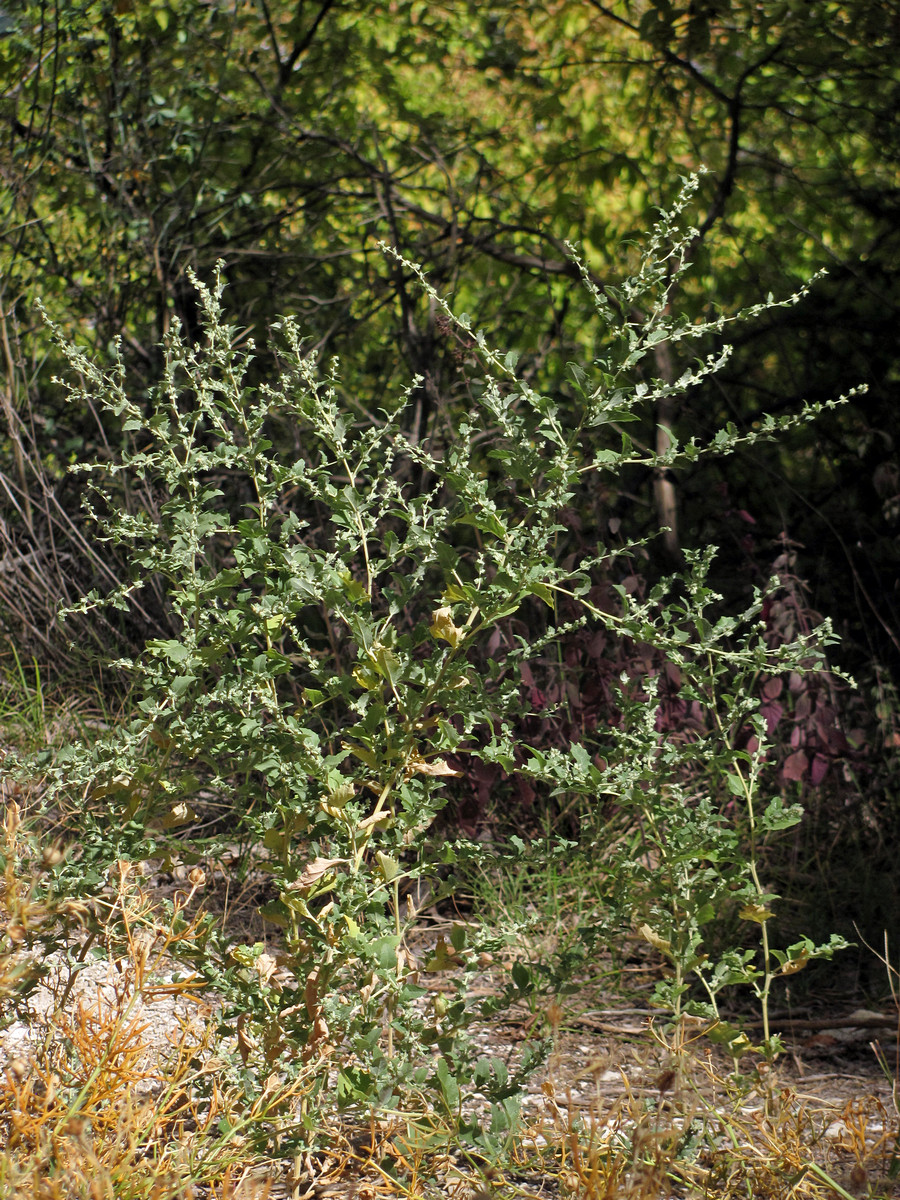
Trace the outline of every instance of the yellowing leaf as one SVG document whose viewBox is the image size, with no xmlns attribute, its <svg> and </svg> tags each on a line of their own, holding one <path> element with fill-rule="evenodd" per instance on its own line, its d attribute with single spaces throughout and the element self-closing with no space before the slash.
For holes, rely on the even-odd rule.
<svg viewBox="0 0 900 1200">
<path fill-rule="evenodd" d="M 329 796 L 330 803 L 336 808 L 342 808 L 353 799 L 355 792 L 355 785 L 351 779 L 339 784 L 331 789 Z"/>
<path fill-rule="evenodd" d="M 329 858 L 317 857 L 304 868 L 298 879 L 287 885 L 289 890 L 299 890 L 311 887 L 332 870 L 336 865 L 346 862 L 347 858 Z"/>
<path fill-rule="evenodd" d="M 452 610 L 449 606 L 436 609 L 433 615 L 430 631 L 434 637 L 446 641 L 454 648 L 458 647 L 464 636 L 464 630 L 454 624 L 452 617 Z"/>
<path fill-rule="evenodd" d="M 289 912 L 286 906 L 279 900 L 275 900 L 257 909 L 258 914 L 266 920 L 274 924 L 280 928 L 287 928 L 289 921 Z"/>
<path fill-rule="evenodd" d="M 183 802 L 179 802 L 172 806 L 162 819 L 161 824 L 164 829 L 169 829 L 194 819 L 196 815 L 193 809 L 187 804 Z"/>
<path fill-rule="evenodd" d="M 809 960 L 809 956 L 808 952 L 804 951 L 796 958 L 787 960 L 781 967 L 778 973 L 781 976 L 787 976 L 796 973 L 805 968 Z"/>
<path fill-rule="evenodd" d="M 370 749 L 366 747 L 350 743 L 344 743 L 346 749 L 366 765 L 375 770 L 378 765 L 378 759 L 375 753 Z"/>
<path fill-rule="evenodd" d="M 770 919 L 775 915 L 772 911 L 761 905 L 753 903 L 749 903 L 740 910 L 739 915 L 741 919 L 755 922 L 761 924 Z"/>
<path fill-rule="evenodd" d="M 414 752 L 407 761 L 406 772 L 407 778 L 416 773 L 432 777 L 462 777 L 463 772 L 453 769 L 444 759 L 426 759 Z"/>
<path fill-rule="evenodd" d="M 383 810 L 372 814 L 368 817 L 360 821 L 357 827 L 359 830 L 364 831 L 373 828 L 380 832 L 385 830 L 389 825 L 392 818 L 392 814 Z"/>
<path fill-rule="evenodd" d="M 133 785 L 133 779 L 129 776 L 119 775 L 110 780 L 109 782 L 92 787 L 90 791 L 90 797 L 95 800 L 103 798 L 123 792 L 131 792 Z"/>
<path fill-rule="evenodd" d="M 353 677 L 357 684 L 366 690 L 372 690 L 380 686 L 380 677 L 375 671 L 363 666 L 357 666 L 353 671 Z"/>
<path fill-rule="evenodd" d="M 744 1054 L 753 1049 L 753 1047 L 746 1033 L 741 1032 L 726 1044 L 728 1052 L 737 1059 Z"/>
<path fill-rule="evenodd" d="M 671 943 L 658 934 L 647 924 L 643 924 L 638 928 L 638 933 L 649 943 L 664 954 L 671 954 Z"/>
<path fill-rule="evenodd" d="M 254 969 L 259 976 L 262 983 L 268 983 L 277 968 L 277 962 L 274 956 L 267 953 L 263 953 L 259 955 L 254 964 Z"/>
</svg>

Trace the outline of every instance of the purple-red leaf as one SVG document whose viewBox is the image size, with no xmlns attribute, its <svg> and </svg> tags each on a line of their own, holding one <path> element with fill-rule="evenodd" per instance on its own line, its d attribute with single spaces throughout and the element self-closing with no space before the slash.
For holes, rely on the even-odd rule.
<svg viewBox="0 0 900 1200">
<path fill-rule="evenodd" d="M 804 777 L 809 766 L 806 754 L 802 751 L 797 751 L 789 756 L 786 760 L 782 768 L 782 775 L 785 781 L 801 781 Z"/>
<path fill-rule="evenodd" d="M 776 701 L 761 706 L 760 711 L 766 722 L 767 732 L 770 736 L 779 723 L 783 714 L 783 706 Z"/>
<path fill-rule="evenodd" d="M 813 758 L 810 769 L 810 784 L 815 787 L 819 786 L 827 774 L 829 765 L 828 761 L 824 755 L 816 753 Z"/>
<path fill-rule="evenodd" d="M 783 689 L 783 680 L 779 677 L 775 677 L 767 680 L 762 687 L 762 695 L 767 700 L 777 700 Z"/>
</svg>

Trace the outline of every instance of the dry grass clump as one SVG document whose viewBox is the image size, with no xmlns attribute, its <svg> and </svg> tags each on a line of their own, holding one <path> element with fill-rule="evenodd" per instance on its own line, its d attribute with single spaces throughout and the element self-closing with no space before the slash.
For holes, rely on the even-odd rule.
<svg viewBox="0 0 900 1200">
<path fill-rule="evenodd" d="M 732 1072 L 715 1051 L 681 1035 L 665 1037 L 651 1029 L 652 1043 L 634 1051 L 630 1062 L 620 1061 L 618 1095 L 609 1096 L 610 1055 L 596 1062 L 597 1094 L 588 1105 L 551 1081 L 544 1082 L 545 1114 L 522 1142 L 521 1165 L 553 1182 L 554 1193 L 571 1200 L 661 1200 L 672 1197 L 707 1197 L 711 1200 L 812 1200 L 836 1195 L 845 1199 L 900 1196 L 900 1120 L 896 1111 L 871 1094 L 854 1097 L 839 1103 L 824 1101 L 782 1078 L 777 1065 L 751 1058 Z"/>
<path fill-rule="evenodd" d="M 177 946 L 196 937 L 200 918 L 184 919 L 202 879 L 202 872 L 165 914 L 155 905 L 128 864 L 117 864 L 115 887 L 92 903 L 56 901 L 43 882 L 34 838 L 24 832 L 20 805 L 7 799 L 4 825 L 4 866 L 0 897 L 0 984 L 5 1026 L 18 1017 L 0 1060 L 0 1138 L 6 1150 L 0 1155 L 0 1196 L 79 1197 L 179 1197 L 197 1194 L 225 1196 L 241 1174 L 249 1135 L 258 1121 L 269 1121 L 295 1097 L 275 1082 L 256 1102 L 237 1108 L 237 1096 L 223 1082 L 214 1044 L 215 1026 L 205 1009 L 199 980 L 170 971 Z M 159 1006 L 165 1006 L 165 1033 L 159 1036 Z"/>
</svg>

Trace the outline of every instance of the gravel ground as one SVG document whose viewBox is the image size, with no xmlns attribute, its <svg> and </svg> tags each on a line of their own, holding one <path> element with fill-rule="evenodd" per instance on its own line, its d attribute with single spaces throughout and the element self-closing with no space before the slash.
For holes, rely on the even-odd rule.
<svg viewBox="0 0 900 1200">
<path fill-rule="evenodd" d="M 876 1159 L 880 1149 L 886 1170 L 897 1132 L 897 1116 L 890 1083 L 880 1069 L 872 1045 L 877 1039 L 885 1063 L 897 1063 L 897 1015 L 868 1009 L 785 1016 L 787 1053 L 777 1062 L 767 1088 L 749 1092 L 739 1103 L 727 1095 L 722 1081 L 729 1067 L 720 1055 L 701 1046 L 685 1090 L 693 1090 L 695 1107 L 740 1116 L 746 1128 L 762 1127 L 774 1095 L 793 1106 L 816 1133 L 816 1159 L 847 1186 L 863 1143 Z M 615 1137 L 615 1130 L 632 1130 L 647 1102 L 658 1112 L 671 1107 L 670 1123 L 685 1122 L 684 1104 L 672 1105 L 671 1055 L 648 1035 L 650 1011 L 640 1005 L 624 1007 L 599 993 L 589 994 L 592 1007 L 581 1009 L 586 997 L 559 1013 L 553 1051 L 544 1069 L 531 1078 L 522 1107 L 537 1150 L 573 1126 L 594 1130 L 594 1137 Z M 134 973 L 131 963 L 89 960 L 73 972 L 59 953 L 47 959 L 45 977 L 30 999 L 29 1012 L 7 1024 L 0 1034 L 0 1068 L 21 1070 L 47 1036 L 47 1020 L 55 1011 L 64 1013 L 63 1029 L 56 1032 L 56 1052 L 65 1054 L 65 1020 L 81 1009 L 95 1024 L 101 1039 L 105 1017 L 125 1010 L 140 1051 L 138 1070 L 147 1072 L 146 1091 L 160 1087 L 158 1066 L 185 1035 L 200 1038 L 213 1009 L 209 996 L 190 998 L 171 992 L 172 973 L 162 970 L 149 980 L 143 996 L 134 997 Z M 284 1163 L 245 1179 L 242 1196 L 258 1194 L 264 1176 L 269 1198 L 377 1194 L 380 1189 L 370 1181 L 351 1180 L 337 1164 L 323 1159 L 307 1163 L 302 1177 L 289 1187 Z M 523 1011 L 474 1030 L 474 1041 L 485 1054 L 514 1061 L 542 1015 Z M 559 1191 L 559 1173 L 542 1176 L 524 1169 L 514 1183 L 519 1191 L 550 1195 Z M 442 1190 L 449 1195 L 457 1191 L 453 1163 L 449 1163 Z M 493 983 L 488 976 L 481 991 L 490 992 Z"/>
</svg>

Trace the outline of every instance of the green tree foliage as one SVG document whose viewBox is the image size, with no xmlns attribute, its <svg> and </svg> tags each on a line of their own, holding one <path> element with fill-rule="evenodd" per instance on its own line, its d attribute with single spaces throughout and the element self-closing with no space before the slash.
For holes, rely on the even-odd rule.
<svg viewBox="0 0 900 1200">
<path fill-rule="evenodd" d="M 896 4 L 695 3 L 679 5 L 663 1 L 642 6 L 590 3 L 603 22 L 626 33 L 626 69 L 646 100 L 640 161 L 657 187 L 666 161 L 702 161 L 711 168 L 706 215 L 703 286 L 718 304 L 745 297 L 748 285 L 766 291 L 825 267 L 828 274 L 797 312 L 765 318 L 738 344 L 730 367 L 713 392 L 703 391 L 681 411 L 680 420 L 702 428 L 713 413 L 751 422 L 763 405 L 775 408 L 863 381 L 869 383 L 867 398 L 784 453 L 740 458 L 720 478 L 731 494 L 722 507 L 748 508 L 769 536 L 782 530 L 809 548 L 801 562 L 818 576 L 817 601 L 835 607 L 860 634 L 860 655 L 896 658 L 899 622 L 896 604 L 897 460 L 893 416 L 896 406 L 896 354 L 892 332 L 898 316 L 898 232 L 896 187 L 900 140 L 897 114 L 899 11 Z M 712 530 L 709 473 L 683 482 L 694 533 Z"/>
<path fill-rule="evenodd" d="M 409 370 L 425 379 L 409 421 L 420 436 L 453 393 L 455 360 L 465 352 L 398 265 L 387 265 L 375 249 L 382 238 L 425 267 L 436 286 L 454 291 L 477 323 L 536 347 L 528 370 L 541 383 L 555 351 L 589 347 L 597 327 L 576 288 L 563 243 L 576 238 L 600 281 L 616 275 L 612 250 L 649 224 L 649 208 L 672 197 L 679 169 L 710 168 L 698 221 L 696 303 L 729 307 L 793 288 L 824 264 L 833 272 L 800 312 L 759 323 L 729 382 L 679 414 L 663 406 L 661 422 L 695 424 L 726 411 L 752 422 L 763 397 L 770 410 L 865 380 L 877 384 L 864 412 L 826 427 L 824 453 L 794 456 L 790 483 L 817 509 L 833 489 L 867 518 L 867 538 L 886 553 L 892 518 L 879 511 L 894 469 L 888 424 L 893 354 L 886 331 L 896 317 L 897 20 L 890 4 L 699 2 L 492 4 L 245 4 L 234 10 L 207 0 L 119 2 L 10 7 L 11 28 L 0 42 L 8 148 L 2 228 L 2 307 L 9 335 L 6 368 L 20 407 L 29 390 L 61 456 L 99 437 L 94 421 L 62 421 L 47 383 L 35 392 L 34 369 L 47 347 L 33 328 L 33 297 L 39 289 L 59 317 L 86 327 L 99 349 L 121 334 L 130 366 L 148 381 L 160 367 L 159 347 L 174 314 L 197 326 L 187 267 L 206 273 L 223 256 L 244 325 L 263 328 L 278 307 L 298 313 L 320 350 L 341 352 L 348 384 L 379 400 Z M 742 501 L 773 528 L 797 510 L 798 534 L 811 529 L 783 488 L 774 514 L 767 490 Z M 656 491 L 654 520 L 677 516 Z M 709 506 L 707 477 L 687 491 Z M 523 336 L 539 310 L 543 326 Z M 866 471 L 857 470 L 860 437 Z"/>
</svg>

